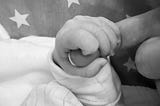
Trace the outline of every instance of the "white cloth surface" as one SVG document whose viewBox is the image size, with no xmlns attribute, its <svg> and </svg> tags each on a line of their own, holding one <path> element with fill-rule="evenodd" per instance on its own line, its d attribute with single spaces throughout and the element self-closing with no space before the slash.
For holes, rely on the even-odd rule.
<svg viewBox="0 0 160 106">
<path fill-rule="evenodd" d="M 54 79 L 53 78 L 53 77 L 48 66 L 47 56 L 50 49 L 50 47 L 45 46 L 41 46 L 34 43 L 31 43 L 31 41 L 18 40 L 12 39 L 7 39 L 5 38 L 0 41 L 0 68 L 0 106 L 20 106 L 21 104 L 25 99 L 33 88 L 41 84 L 47 83 Z M 30 37 L 26 37 L 27 40 Z M 39 39 L 39 37 L 36 38 Z"/>
<path fill-rule="evenodd" d="M 54 81 L 51 82 L 47 84 L 43 84 L 34 88 L 26 99 L 23 103 L 22 106 L 83 106 L 73 93 L 69 90 L 63 86 L 62 86 L 56 82 Z"/>
</svg>

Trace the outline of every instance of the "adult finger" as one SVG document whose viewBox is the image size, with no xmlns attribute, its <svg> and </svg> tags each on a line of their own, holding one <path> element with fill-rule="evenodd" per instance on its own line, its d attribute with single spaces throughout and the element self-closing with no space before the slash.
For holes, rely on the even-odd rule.
<svg viewBox="0 0 160 106">
<path fill-rule="evenodd" d="M 142 44 L 141 45 L 138 49 L 136 55 L 135 59 L 137 68 L 139 72 L 143 75 L 148 78 L 155 79 L 160 79 L 160 69 L 159 71 L 160 67 L 160 37 L 154 37 L 156 38 L 152 38 L 146 41 Z"/>
</svg>

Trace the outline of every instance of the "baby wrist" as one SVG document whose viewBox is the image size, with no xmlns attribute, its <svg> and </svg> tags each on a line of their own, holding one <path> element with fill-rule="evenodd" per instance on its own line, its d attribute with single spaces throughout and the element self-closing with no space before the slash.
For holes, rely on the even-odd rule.
<svg viewBox="0 0 160 106">
<path fill-rule="evenodd" d="M 113 43 L 110 39 L 111 42 L 111 46 L 112 44 L 111 48 L 112 46 L 110 53 L 111 57 L 112 56 L 121 48 L 122 38 L 120 30 L 118 26 L 119 25 L 117 25 L 114 23 L 113 22 L 114 27 L 113 29 L 113 26 L 111 26 L 115 33 L 116 39 L 116 41 L 114 42 Z M 114 45 L 113 46 L 113 44 L 114 44 Z"/>
<path fill-rule="evenodd" d="M 119 49 L 121 46 L 121 42 L 122 42 L 120 30 L 118 25 L 110 20 L 106 18 L 101 17 L 97 18 L 99 19 L 101 23 L 101 27 L 106 34 L 107 37 L 109 41 L 110 47 L 110 51 L 108 51 L 110 56 L 114 55 L 117 50 L 119 50 Z"/>
<path fill-rule="evenodd" d="M 121 33 L 117 35 L 117 39 L 116 43 L 115 41 L 116 45 L 115 47 L 111 49 L 110 55 L 112 56 L 117 52 L 118 52 L 121 47 L 122 43 L 122 38 Z"/>
</svg>

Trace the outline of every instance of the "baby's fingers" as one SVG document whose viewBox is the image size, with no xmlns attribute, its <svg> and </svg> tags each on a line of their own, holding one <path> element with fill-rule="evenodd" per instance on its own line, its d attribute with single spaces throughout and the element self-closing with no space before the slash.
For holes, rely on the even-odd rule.
<svg viewBox="0 0 160 106">
<path fill-rule="evenodd" d="M 119 48 L 121 41 L 120 32 L 118 27 L 111 21 L 107 19 L 102 17 L 98 17 L 98 18 L 101 23 L 102 28 L 105 32 L 110 41 L 111 45 L 111 49 L 110 54 L 113 55 L 113 52 L 114 54 L 116 48 Z"/>
<path fill-rule="evenodd" d="M 80 27 L 91 33 L 93 37 L 94 37 L 98 40 L 99 44 L 99 48 L 102 56 L 107 56 L 109 53 L 111 48 L 110 47 L 110 43 L 109 39 L 106 34 L 104 30 L 102 29 L 100 25 L 101 25 L 100 21 L 95 17 L 83 16 L 84 17 L 80 16 L 76 16 L 74 19 L 78 24 L 79 22 Z"/>
<path fill-rule="evenodd" d="M 69 55 L 71 51 L 81 50 L 82 54 L 85 55 L 93 54 L 98 50 L 99 44 L 95 37 L 92 36 L 92 34 L 84 30 L 77 28 L 79 29 L 70 30 L 70 28 L 67 30 L 65 27 L 64 30 L 62 29 L 58 34 L 56 41 L 56 45 L 54 51 L 54 60 L 67 72 L 72 75 L 80 75 L 81 77 L 81 72 L 74 71 L 78 69 L 70 63 L 68 55 Z M 64 31 L 65 29 L 65 32 L 62 31 Z"/>
<path fill-rule="evenodd" d="M 71 50 L 75 50 L 79 49 L 83 51 L 81 52 L 85 55 L 91 54 L 97 51 L 99 44 L 97 40 L 92 36 L 92 34 L 87 31 L 86 31 L 82 29 L 75 29 L 73 30 L 69 30 L 64 33 L 59 33 L 64 35 L 59 37 L 57 37 L 56 46 L 57 48 L 55 49 L 60 50 L 57 52 L 61 53 L 65 53 L 70 51 Z"/>
</svg>

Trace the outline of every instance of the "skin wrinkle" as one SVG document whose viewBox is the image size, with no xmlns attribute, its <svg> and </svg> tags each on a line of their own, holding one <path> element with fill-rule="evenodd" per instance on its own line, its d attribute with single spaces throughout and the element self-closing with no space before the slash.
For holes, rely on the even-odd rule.
<svg viewBox="0 0 160 106">
<path fill-rule="evenodd" d="M 98 37 L 97 37 L 98 35 L 102 35 L 102 34 L 98 34 L 98 32 L 101 32 L 102 31 L 105 34 L 105 31 L 100 27 L 99 31 L 96 31 L 96 33 L 95 34 L 96 36 L 95 36 L 98 39 Z M 111 43 L 110 40 L 108 40 L 109 39 L 108 36 L 105 36 L 106 39 L 104 40 L 109 41 L 109 43 L 107 42 L 106 43 L 108 43 L 107 46 L 109 46 L 107 49 L 109 48 L 110 49 L 111 48 L 111 45 L 110 45 Z M 105 50 L 105 49 L 101 50 L 101 54 L 102 56 L 106 56 L 106 54 L 105 53 L 103 53 L 103 50 Z M 92 33 L 94 35 L 94 33 L 91 32 L 89 32 Z M 101 49 L 101 48 L 100 48 Z M 107 53 L 107 52 L 106 52 Z"/>
<path fill-rule="evenodd" d="M 113 47 L 111 46 L 113 45 L 109 37 L 108 35 L 107 37 L 109 40 L 108 39 L 110 47 L 109 55 L 112 56 L 113 52 L 112 54 L 113 49 L 112 51 Z M 105 32 L 107 36 L 108 34 L 109 33 L 105 31 L 103 27 L 102 29 L 101 27 L 102 31 L 104 31 L 104 34 Z"/>
<path fill-rule="evenodd" d="M 96 26 L 95 28 L 97 31 L 94 32 L 94 33 L 87 28 L 86 30 L 92 34 L 93 36 L 94 34 L 93 38 L 94 36 L 97 40 L 101 40 L 98 38 L 98 34 L 99 35 L 105 35 L 105 33 L 103 29 L 102 28 L 98 28 L 99 26 Z M 112 46 L 109 44 L 111 43 L 110 40 L 109 41 L 110 43 L 107 42 L 104 43 L 108 43 L 107 46 L 108 44 L 110 48 Z M 108 37 L 109 36 L 104 36 L 106 38 L 104 39 L 108 41 Z M 93 28 L 89 28 L 92 29 L 93 29 Z M 102 50 L 100 51 L 102 52 Z M 87 24 L 87 26 L 88 26 L 88 25 Z M 98 29 L 99 30 L 97 30 L 97 29 Z M 101 33 L 102 34 L 100 34 L 100 33 Z M 100 44 L 99 43 L 99 45 L 100 45 Z M 105 50 L 105 49 L 104 48 L 104 50 Z M 101 53 L 101 54 L 102 54 L 103 53 Z M 97 27 L 97 28 L 96 28 L 96 27 Z"/>
<path fill-rule="evenodd" d="M 107 18 L 102 17 L 98 17 L 99 21 L 101 22 L 101 26 L 105 26 L 107 24 L 116 34 L 117 35 L 121 34 L 120 33 L 119 28 L 114 24 L 112 23 L 114 22 L 110 22 L 112 21 L 105 19 Z M 111 26 L 112 26 L 112 27 L 111 28 Z"/>
<path fill-rule="evenodd" d="M 104 29 L 106 28 L 104 28 L 104 24 L 103 25 L 100 25 L 100 23 L 102 23 L 102 20 L 105 20 L 103 18 L 101 18 L 102 20 L 99 19 L 99 20 L 98 19 L 96 20 L 94 18 L 92 19 L 92 18 L 86 16 L 85 17 L 87 17 L 87 19 L 90 23 L 95 24 L 95 26 L 100 27 L 99 31 L 100 30 L 100 32 L 102 31 L 102 32 L 105 32 L 106 33 L 106 35 L 108 35 L 108 33 L 112 33 L 112 35 L 114 35 L 114 32 L 115 32 L 116 34 L 115 33 L 116 36 L 115 39 L 119 38 L 119 40 L 116 42 L 116 44 L 113 44 L 114 41 L 111 42 L 110 40 L 112 39 L 109 40 L 112 45 L 119 45 L 120 42 L 119 40 L 120 40 L 120 37 L 117 34 L 119 34 L 120 33 L 120 31 L 118 31 L 118 29 L 116 28 L 117 27 L 112 25 L 112 27 L 114 27 L 115 31 L 113 31 L 113 28 L 111 28 L 110 26 L 106 26 L 109 27 L 111 29 L 111 32 L 107 32 Z M 82 20 L 80 20 L 81 22 L 86 22 L 86 20 L 83 19 L 84 18 L 79 16 L 74 19 L 78 20 L 78 17 L 80 17 Z M 90 21 L 94 19 L 96 23 L 92 23 L 92 21 Z M 104 22 L 106 23 L 106 22 L 109 23 L 111 25 L 112 23 L 110 23 L 106 21 L 103 21 Z M 90 33 L 94 34 L 94 33 L 92 33 L 92 31 L 88 30 Z M 100 23 L 97 23 L 97 21 L 100 22 Z M 115 47 L 112 47 L 112 48 L 115 48 Z M 89 18 L 90 20 L 88 20 Z M 82 25 L 81 26 L 82 27 Z M 110 36 L 110 37 L 112 37 Z M 105 24 L 106 25 L 106 24 Z M 97 28 L 98 29 L 98 28 Z M 101 30 L 102 29 L 102 30 Z M 97 32 L 97 31 L 96 31 Z M 113 31 L 113 32 L 112 32 Z M 116 31 L 116 32 L 115 31 Z M 101 35 L 101 34 L 100 35 Z M 107 36 L 108 37 L 108 36 Z M 118 36 L 118 37 L 117 37 Z M 111 51 L 112 52 L 112 51 Z M 112 53 L 111 54 L 112 54 Z"/>
<path fill-rule="evenodd" d="M 95 35 L 94 37 L 97 38 L 99 40 L 99 37 L 97 37 L 97 35 L 102 35 L 102 32 L 104 32 L 102 29 L 100 29 L 98 27 L 101 27 L 100 23 L 99 23 L 99 20 L 95 20 L 95 18 L 92 18 L 93 17 L 85 16 L 86 19 L 84 19 L 84 17 L 81 16 L 76 16 L 73 20 L 75 19 L 75 20 L 78 20 L 79 22 L 83 22 L 78 24 L 80 24 L 80 28 L 83 29 L 83 27 L 86 23 L 90 23 L 90 25 L 91 27 L 89 28 L 88 24 L 85 30 L 87 30 L 88 32 L 92 33 L 92 35 Z M 92 32 L 90 29 L 94 29 L 92 27 L 95 26 L 95 30 L 97 30 L 98 29 L 99 31 L 95 31 L 95 33 Z M 101 32 L 101 34 L 97 34 L 97 32 L 99 32 L 99 33 Z M 95 23 L 91 22 L 95 20 Z M 103 50 L 100 51 L 102 52 Z M 91 25 L 92 23 L 93 25 Z M 84 24 L 81 24 L 84 23 Z M 105 53 L 102 53 L 105 54 Z M 88 19 L 86 20 L 86 19 Z M 96 33 L 96 35 L 95 34 Z M 96 27 L 97 27 L 97 28 Z M 89 28 L 89 29 L 88 29 Z M 107 40 L 107 39 L 106 39 Z M 105 50 L 105 49 L 104 49 Z"/>
<path fill-rule="evenodd" d="M 115 34 L 117 39 L 117 42 L 116 42 L 117 44 L 116 44 L 116 48 L 114 48 L 115 50 L 114 50 L 116 52 L 118 48 L 120 48 L 121 45 L 121 42 L 122 42 L 122 36 L 121 36 L 121 33 L 119 29 L 115 24 L 113 24 L 112 22 L 110 22 L 110 20 L 106 20 L 104 17 L 99 17 L 100 19 L 99 20 L 101 21 L 102 24 L 101 25 L 102 25 L 102 28 L 104 28 L 105 29 L 105 27 L 107 25 L 108 27 L 110 27 Z M 104 21 L 102 22 L 102 21 Z M 106 23 L 108 23 L 106 24 Z M 108 24 L 108 25 L 107 24 Z M 111 27 L 112 26 L 112 27 Z"/>
<path fill-rule="evenodd" d="M 111 47 L 111 52 L 116 46 L 117 45 L 113 43 L 115 42 L 116 44 L 117 42 L 116 43 L 117 40 L 117 36 L 114 35 L 116 35 L 112 29 L 112 28 L 110 28 L 107 24 L 107 26 L 104 27 L 104 26 L 102 26 L 103 29 L 106 34 L 107 34 L 111 44 L 112 49 Z M 105 27 L 107 27 L 111 29 L 109 30 L 106 31 L 105 29 L 107 29 Z M 112 36 L 111 37 L 111 35 L 112 35 Z M 114 41 L 114 40 L 115 40 L 116 41 Z"/>
</svg>

